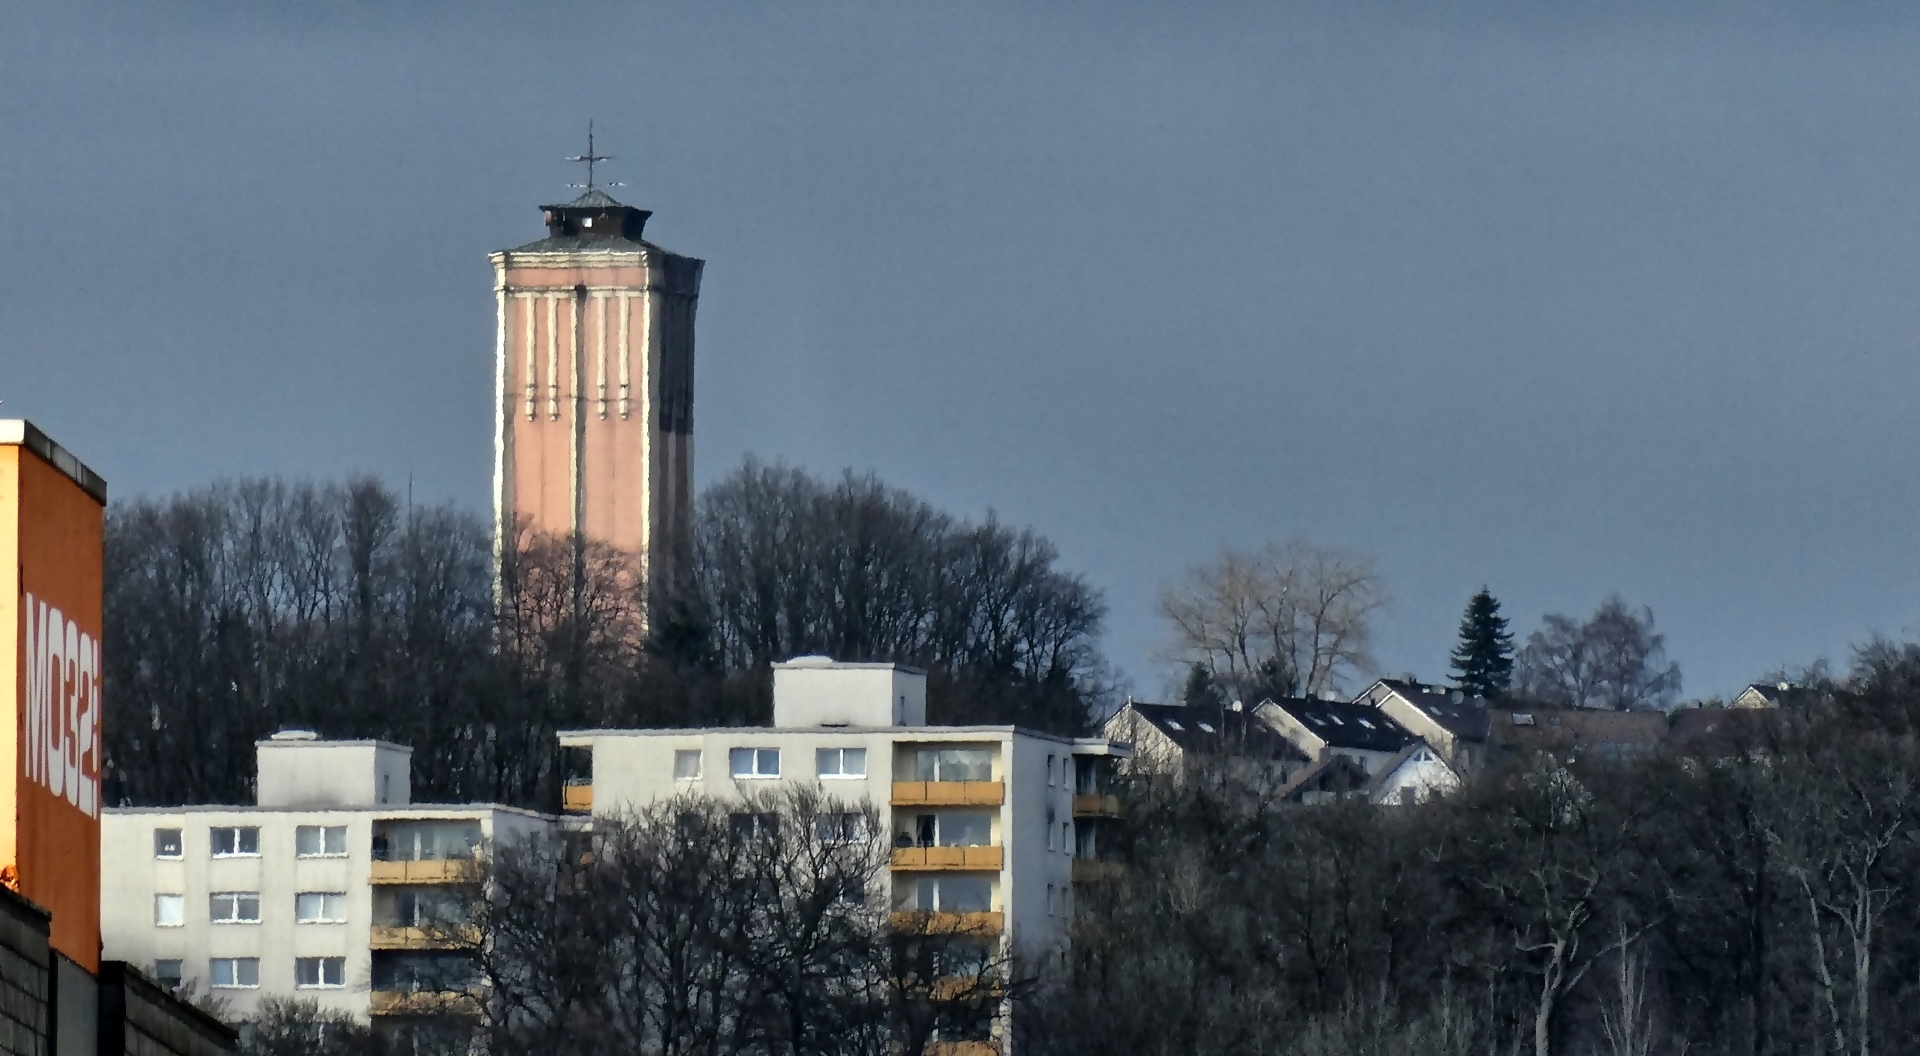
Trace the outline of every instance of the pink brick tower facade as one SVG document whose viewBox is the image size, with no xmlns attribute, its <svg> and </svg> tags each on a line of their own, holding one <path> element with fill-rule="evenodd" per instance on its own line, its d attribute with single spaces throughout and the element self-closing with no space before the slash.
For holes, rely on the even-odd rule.
<svg viewBox="0 0 1920 1056">
<path fill-rule="evenodd" d="M 649 212 L 621 204 L 596 188 L 569 203 L 543 207 L 548 236 L 525 246 L 492 254 L 497 302 L 495 480 L 496 548 L 530 532 L 611 544 L 632 557 L 635 574 L 648 584 L 665 585 L 684 541 L 690 515 L 695 311 L 704 262 L 670 252 L 641 238 Z"/>
</svg>

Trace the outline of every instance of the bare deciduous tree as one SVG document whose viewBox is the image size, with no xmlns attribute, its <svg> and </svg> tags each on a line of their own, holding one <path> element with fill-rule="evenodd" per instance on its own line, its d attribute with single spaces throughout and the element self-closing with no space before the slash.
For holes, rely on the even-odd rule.
<svg viewBox="0 0 1920 1056">
<path fill-rule="evenodd" d="M 1664 636 L 1655 633 L 1652 612 L 1644 607 L 1634 611 L 1617 595 L 1607 598 L 1585 623 L 1557 613 L 1543 617 L 1543 627 L 1531 634 L 1517 656 L 1514 692 L 1518 697 L 1555 705 L 1623 710 L 1638 707 L 1665 707 L 1672 703 L 1681 688 L 1679 664 L 1666 662 Z"/>
<path fill-rule="evenodd" d="M 1181 661 L 1206 665 L 1215 681 L 1251 704 L 1262 694 L 1319 696 L 1339 690 L 1344 676 L 1370 667 L 1371 618 L 1387 601 L 1370 556 L 1297 540 L 1245 551 L 1230 547 L 1159 590 L 1158 608 L 1171 627 L 1170 655 Z"/>
</svg>

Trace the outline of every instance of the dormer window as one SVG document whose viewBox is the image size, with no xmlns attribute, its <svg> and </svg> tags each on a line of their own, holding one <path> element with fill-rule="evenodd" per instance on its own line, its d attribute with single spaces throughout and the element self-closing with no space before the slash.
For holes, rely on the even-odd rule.
<svg viewBox="0 0 1920 1056">
<path fill-rule="evenodd" d="M 1182 731 L 1183 729 L 1180 723 L 1176 720 L 1169 718 L 1165 720 L 1166 725 L 1171 729 L 1177 731 Z"/>
<path fill-rule="evenodd" d="M 1202 721 L 1197 723 L 1198 728 L 1204 732 L 1211 734 L 1215 732 L 1214 728 L 1207 722 Z"/>
</svg>

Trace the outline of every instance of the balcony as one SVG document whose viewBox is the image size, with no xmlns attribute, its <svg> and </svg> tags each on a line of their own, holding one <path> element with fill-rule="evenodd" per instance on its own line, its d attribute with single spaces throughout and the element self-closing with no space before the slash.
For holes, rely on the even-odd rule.
<svg viewBox="0 0 1920 1056">
<path fill-rule="evenodd" d="M 1121 809 L 1118 795 L 1078 794 L 1073 797 L 1072 810 L 1074 818 L 1117 818 L 1121 816 Z"/>
<path fill-rule="evenodd" d="M 915 781 L 911 782 L 894 782 L 892 789 L 892 805 L 897 807 L 984 806 L 998 807 L 1005 802 L 1005 787 L 1002 781 L 971 781 L 957 782 L 935 781 Z"/>
<path fill-rule="evenodd" d="M 1123 874 L 1123 868 L 1120 863 L 1093 859 L 1075 858 L 1072 862 L 1072 882 L 1078 884 L 1104 882 L 1119 879 Z"/>
<path fill-rule="evenodd" d="M 590 781 L 577 784 L 570 781 L 563 786 L 562 803 L 563 811 L 570 813 L 590 813 L 593 805 L 593 787 Z"/>
<path fill-rule="evenodd" d="M 927 1056 L 999 1056 L 1000 1050 L 998 1043 L 985 1041 L 935 1041 L 928 1044 Z"/>
<path fill-rule="evenodd" d="M 404 991 L 375 989 L 370 992 L 370 1012 L 374 1015 L 425 1015 L 447 1013 L 459 1015 L 477 1015 L 479 1011 L 478 999 L 472 994 L 458 991 Z"/>
<path fill-rule="evenodd" d="M 441 859 L 437 860 L 376 860 L 371 863 L 370 882 L 376 884 L 467 883 L 476 882 L 480 875 L 478 864 L 470 859 Z"/>
<path fill-rule="evenodd" d="M 891 924 L 895 931 L 917 935 L 940 936 L 957 936 L 962 935 L 981 936 L 1000 935 L 1004 929 L 1004 915 L 999 911 L 987 912 L 904 911 L 892 913 Z"/>
<path fill-rule="evenodd" d="M 891 867 L 898 871 L 1000 871 L 1003 867 L 1003 848 L 996 846 L 926 846 L 893 849 Z"/>
<path fill-rule="evenodd" d="M 369 948 L 377 950 L 430 950 L 470 948 L 478 945 L 480 938 L 478 929 L 470 925 L 443 925 L 427 927 L 388 926 L 376 925 L 370 929 Z"/>
</svg>

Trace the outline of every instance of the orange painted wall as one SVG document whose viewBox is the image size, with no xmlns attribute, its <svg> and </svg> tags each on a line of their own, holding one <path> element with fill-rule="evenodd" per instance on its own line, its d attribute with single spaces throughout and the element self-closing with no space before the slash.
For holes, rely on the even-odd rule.
<svg viewBox="0 0 1920 1056">
<path fill-rule="evenodd" d="M 19 892 L 52 912 L 52 946 L 90 971 L 99 970 L 101 709 L 103 506 L 76 483 L 26 447 L 0 444 L 0 631 L 7 646 L 0 650 L 0 825 L 0 876 L 11 870 Z"/>
</svg>

